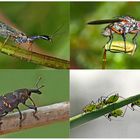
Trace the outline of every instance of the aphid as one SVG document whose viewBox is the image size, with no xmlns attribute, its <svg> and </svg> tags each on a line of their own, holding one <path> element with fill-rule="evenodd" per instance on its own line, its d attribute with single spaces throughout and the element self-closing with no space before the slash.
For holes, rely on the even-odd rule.
<svg viewBox="0 0 140 140">
<path fill-rule="evenodd" d="M 111 46 L 113 39 L 113 34 L 115 34 L 115 33 L 122 36 L 124 43 L 125 53 L 126 51 L 126 34 L 134 34 L 134 37 L 132 39 L 133 44 L 136 46 L 136 38 L 140 30 L 140 21 L 136 21 L 133 17 L 127 16 L 120 16 L 122 17 L 117 17 L 113 19 L 99 20 L 91 21 L 87 23 L 90 25 L 106 24 L 109 23 L 104 29 L 103 33 L 102 33 L 105 37 L 109 37 L 109 39 L 106 44 L 110 43 L 110 47 Z"/>
<path fill-rule="evenodd" d="M 117 100 L 118 102 L 119 96 L 120 98 L 119 94 L 114 94 L 116 95 L 111 95 L 109 98 L 109 94 L 107 97 L 101 96 L 98 100 L 97 102 L 92 101 L 90 104 L 86 105 L 83 109 L 84 112 L 87 113 L 94 111 L 94 110 L 103 108 L 105 105 L 110 105 L 108 104 L 115 103 Z"/>
<path fill-rule="evenodd" d="M 106 115 L 104 116 L 110 121 L 111 121 L 111 117 L 116 117 L 114 118 L 120 117 L 124 117 L 124 116 L 126 112 L 127 108 L 126 106 L 124 113 L 122 109 L 118 109 L 114 110 Z"/>
<path fill-rule="evenodd" d="M 30 37 L 28 36 L 24 33 L 6 24 L 2 22 L 0 22 L 0 36 L 4 38 L 6 38 L 3 44 L 3 47 L 9 39 L 13 41 L 19 45 L 24 44 L 24 43 L 28 45 L 30 47 L 34 41 L 40 39 L 47 40 L 51 42 L 53 37 L 54 37 L 61 27 L 58 28 L 53 34 L 49 36 L 50 35 L 42 35 L 30 36 Z"/>
<path fill-rule="evenodd" d="M 135 111 L 134 106 L 136 106 L 140 107 L 140 100 L 138 100 L 136 101 L 132 103 L 131 102 L 131 107 L 134 112 L 134 109 Z"/>
<path fill-rule="evenodd" d="M 108 96 L 104 98 L 104 96 L 101 96 L 101 98 L 100 98 L 101 102 L 103 102 L 106 105 L 117 102 L 120 97 L 118 93 L 110 96 L 108 95 Z M 103 98 L 104 98 L 104 99 Z"/>
<path fill-rule="evenodd" d="M 38 84 L 41 79 L 40 77 L 39 79 L 35 85 L 36 88 L 30 89 L 25 88 L 21 89 L 18 89 L 12 92 L 6 94 L 2 96 L 0 96 L 0 117 L 6 116 L 7 114 L 15 109 L 17 109 L 19 113 L 20 116 L 19 119 L 22 120 L 22 114 L 18 106 L 21 103 L 27 107 L 31 109 L 35 110 L 35 114 L 37 112 L 37 108 L 34 102 L 31 97 L 31 95 L 32 93 L 41 94 L 41 93 L 40 89 L 45 86 L 43 85 L 42 85 L 38 87 Z M 30 105 L 26 104 L 26 102 L 29 98 L 32 103 L 32 105 Z"/>
<path fill-rule="evenodd" d="M 96 108 L 96 102 L 95 104 L 93 100 L 91 103 L 87 105 L 83 108 L 83 112 L 88 113 L 89 113 L 95 110 Z"/>
</svg>

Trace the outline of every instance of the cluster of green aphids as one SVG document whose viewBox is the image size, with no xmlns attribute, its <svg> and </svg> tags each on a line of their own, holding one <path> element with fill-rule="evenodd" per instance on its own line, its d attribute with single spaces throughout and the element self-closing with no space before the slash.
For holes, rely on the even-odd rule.
<svg viewBox="0 0 140 140">
<path fill-rule="evenodd" d="M 90 102 L 92 103 L 90 103 L 83 108 L 83 112 L 85 113 L 89 113 L 95 111 L 99 109 L 101 109 L 107 106 L 117 102 L 117 100 L 118 102 L 120 98 L 121 98 L 125 99 L 123 97 L 119 96 L 118 92 L 117 94 L 111 95 L 111 96 L 109 95 L 105 97 L 103 96 L 100 97 L 96 102 L 92 101 Z M 119 109 L 114 110 L 111 112 L 105 115 L 106 118 L 111 121 L 111 117 L 115 117 L 115 118 L 119 117 L 123 117 L 125 115 L 127 108 L 128 107 L 132 110 L 134 111 L 134 109 L 135 111 L 134 106 L 136 106 L 140 107 L 140 100 L 138 100 L 130 104 L 131 107 L 129 107 L 128 104 L 123 112 L 123 109 L 119 108 Z"/>
</svg>

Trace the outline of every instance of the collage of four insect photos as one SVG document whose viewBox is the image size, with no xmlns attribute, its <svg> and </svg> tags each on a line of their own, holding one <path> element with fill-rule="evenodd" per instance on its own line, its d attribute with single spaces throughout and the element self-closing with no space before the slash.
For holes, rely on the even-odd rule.
<svg viewBox="0 0 140 140">
<path fill-rule="evenodd" d="M 139 128 L 140 126 L 140 48 L 140 18 L 139 16 L 140 2 L 118 1 L 60 1 L 20 1 L 9 1 L 7 2 L 0 2 L 0 94 L 0 138 L 69 138 L 73 139 L 78 138 L 140 138 Z"/>
</svg>

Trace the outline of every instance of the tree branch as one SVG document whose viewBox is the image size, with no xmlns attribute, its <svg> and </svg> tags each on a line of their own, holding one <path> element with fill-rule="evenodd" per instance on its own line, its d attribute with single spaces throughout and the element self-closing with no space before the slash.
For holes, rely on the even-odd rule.
<svg viewBox="0 0 140 140">
<path fill-rule="evenodd" d="M 29 62 L 30 62 L 41 65 L 48 67 L 49 67 L 57 69 L 68 69 L 70 67 L 70 63 L 69 61 L 54 57 L 48 55 L 44 55 L 36 52 L 34 52 L 20 48 L 19 48 L 12 46 L 5 44 L 7 45 L 2 46 L 2 44 L 0 41 L 0 52 L 1 52 L 8 55 L 16 57 L 20 59 L 23 59 Z"/>
<path fill-rule="evenodd" d="M 104 115 L 113 111 L 114 110 L 122 107 L 136 101 L 140 99 L 140 94 L 134 96 L 132 96 L 128 98 L 118 102 L 114 103 L 110 105 L 108 105 L 105 107 L 101 109 L 96 110 L 90 113 L 82 113 L 75 116 L 71 118 L 70 119 L 70 126 L 71 128 L 76 127 L 88 122 Z"/>
<path fill-rule="evenodd" d="M 23 117 L 22 123 L 21 121 L 20 123 L 19 117 L 19 113 L 17 112 L 6 116 L 1 119 L 2 124 L 0 126 L 0 135 L 9 133 L 14 132 L 16 132 L 25 129 L 41 126 L 54 123 L 55 122 L 59 121 L 63 121 L 68 120 L 69 116 L 69 102 L 61 102 L 63 103 L 59 103 L 47 106 L 41 107 L 39 107 L 37 112 L 38 113 L 34 114 L 34 111 L 30 109 L 25 111 L 22 111 Z"/>
</svg>

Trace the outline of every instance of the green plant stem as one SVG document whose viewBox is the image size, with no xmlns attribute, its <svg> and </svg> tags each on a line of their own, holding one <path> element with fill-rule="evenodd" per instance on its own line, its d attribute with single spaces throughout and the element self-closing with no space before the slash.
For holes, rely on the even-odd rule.
<svg viewBox="0 0 140 140">
<path fill-rule="evenodd" d="M 29 62 L 30 62 L 41 65 L 48 67 L 54 68 L 57 69 L 68 69 L 70 67 L 70 63 L 69 61 L 54 57 L 47 55 L 40 54 L 36 52 L 33 52 L 23 49 L 12 46 L 5 44 L 7 45 L 2 46 L 2 44 L 0 41 L 0 52 L 4 53 L 5 54 L 19 58 L 19 59 L 23 59 Z"/>
<path fill-rule="evenodd" d="M 140 99 L 140 94 L 137 95 L 133 96 L 132 96 L 128 98 L 112 104 L 105 107 L 101 109 L 94 111 L 90 113 L 82 113 L 71 118 L 70 119 L 70 127 L 73 128 L 81 125 L 95 119 L 104 115 L 114 110 L 122 107 L 131 103 Z"/>
</svg>

